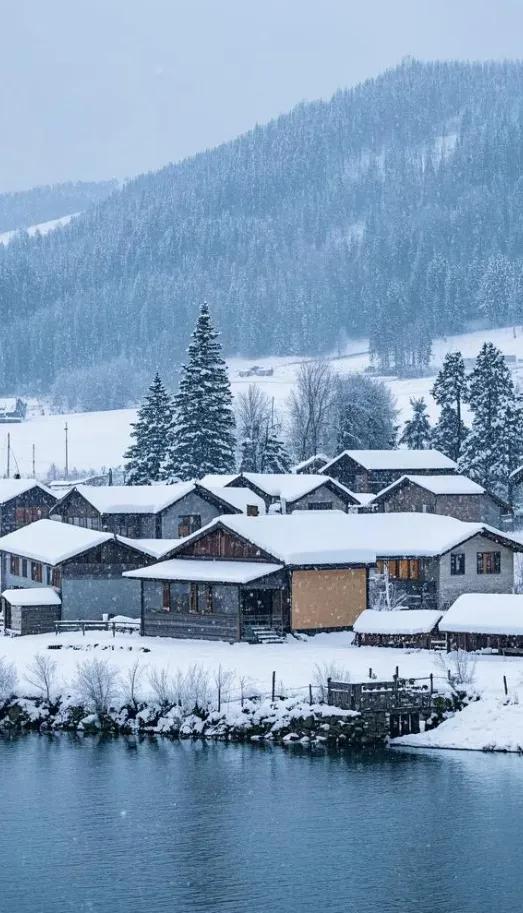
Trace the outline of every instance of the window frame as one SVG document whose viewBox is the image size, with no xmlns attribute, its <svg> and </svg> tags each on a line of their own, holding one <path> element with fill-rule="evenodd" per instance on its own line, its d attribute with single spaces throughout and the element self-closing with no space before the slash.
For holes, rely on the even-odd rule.
<svg viewBox="0 0 523 913">
<path fill-rule="evenodd" d="M 476 570 L 478 575 L 497 575 L 501 573 L 501 551 L 487 551 L 485 552 L 477 552 L 476 561 Z"/>
<path fill-rule="evenodd" d="M 202 521 L 201 514 L 192 513 L 194 514 L 179 515 L 178 520 L 178 538 L 184 538 L 192 534 L 202 528 Z M 185 528 L 188 532 L 184 532 Z"/>
<path fill-rule="evenodd" d="M 466 574 L 466 557 L 464 552 L 453 552 L 450 556 L 450 576 L 462 576 Z"/>
</svg>

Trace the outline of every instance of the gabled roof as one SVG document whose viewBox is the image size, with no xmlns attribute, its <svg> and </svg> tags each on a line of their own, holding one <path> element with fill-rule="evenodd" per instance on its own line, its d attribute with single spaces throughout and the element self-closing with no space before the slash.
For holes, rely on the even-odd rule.
<svg viewBox="0 0 523 913">
<path fill-rule="evenodd" d="M 248 506 L 257 506 L 259 514 L 265 514 L 266 510 L 265 506 L 265 502 L 262 498 L 249 488 L 241 487 L 217 487 L 202 483 L 199 483 L 200 487 L 208 491 L 216 497 L 221 499 L 223 502 L 240 511 L 245 514 Z"/>
<path fill-rule="evenodd" d="M 435 495 L 481 495 L 485 493 L 485 489 L 477 483 L 462 475 L 408 475 L 402 476 L 376 494 L 374 500 L 377 501 L 387 497 L 389 493 L 403 486 L 409 482 Z"/>
<path fill-rule="evenodd" d="M 434 449 L 418 450 L 403 449 L 387 450 L 365 450 L 345 450 L 327 463 L 319 472 L 328 475 L 331 467 L 344 456 L 348 457 L 358 463 L 367 470 L 386 470 L 411 472 L 415 473 L 418 470 L 457 470 L 457 464 L 443 453 Z"/>
<path fill-rule="evenodd" d="M 269 514 L 261 517 L 223 516 L 215 519 L 205 527 L 185 539 L 181 546 L 172 553 L 173 558 L 187 544 L 219 526 L 246 539 L 276 561 L 289 565 L 373 564 L 377 557 L 372 544 L 361 545 L 355 537 L 350 538 L 347 534 L 348 515 L 341 511 L 327 510 L 323 511 L 298 511 L 292 514 L 280 515 Z"/>
<path fill-rule="evenodd" d="M 0 538 L 0 551 L 6 552 L 54 566 L 85 552 L 107 541 L 115 538 L 112 533 L 96 531 L 54 520 L 42 519 L 14 531 Z"/>
<path fill-rule="evenodd" d="M 230 474 L 206 474 L 200 481 L 201 484 L 207 487 L 214 487 L 218 488 L 227 487 L 234 481 L 240 477 L 240 473 L 234 473 Z"/>
<path fill-rule="evenodd" d="M 189 481 L 165 485 L 139 485 L 99 486 L 77 485 L 62 498 L 57 507 L 76 491 L 102 515 L 115 514 L 158 514 L 190 493 L 195 492 L 214 501 L 223 508 L 238 509 L 205 487 L 194 481 Z"/>
<path fill-rule="evenodd" d="M 173 539 L 137 539 L 116 535 L 116 540 L 122 543 L 126 546 L 144 554 L 150 557 L 158 559 L 171 552 L 180 544 L 185 540 L 183 538 Z"/>
<path fill-rule="evenodd" d="M 61 605 L 61 598 L 53 587 L 46 587 L 34 586 L 36 587 L 13 589 L 7 589 L 1 594 L 11 606 L 57 606 Z"/>
<path fill-rule="evenodd" d="M 4 504 L 16 497 L 21 495 L 34 488 L 38 488 L 54 499 L 56 500 L 56 495 L 45 486 L 33 479 L 0 479 L 0 504 Z"/>
<path fill-rule="evenodd" d="M 198 582 L 212 582 L 245 584 L 282 570 L 282 565 L 269 563 L 241 561 L 185 559 L 180 558 L 160 562 L 147 567 L 125 572 L 122 576 L 137 579 L 162 580 L 174 580 Z"/>
<path fill-rule="evenodd" d="M 365 634 L 382 634 L 387 635 L 398 634 L 409 635 L 430 633 L 441 619 L 443 612 L 421 609 L 410 610 L 383 611 L 369 610 L 364 610 L 356 620 L 353 627 L 354 632 Z"/>
<path fill-rule="evenodd" d="M 523 595 L 505 594 L 482 594 L 464 594 L 459 596 L 445 614 L 439 626 L 441 631 L 501 635 L 523 635 Z"/>
<path fill-rule="evenodd" d="M 338 481 L 324 475 L 312 474 L 277 473 L 272 474 L 266 473 L 252 473 L 246 472 L 241 475 L 248 483 L 269 497 L 281 499 L 288 503 L 292 503 L 313 492 L 319 488 L 327 484 L 338 493 L 341 498 L 355 504 L 359 503 L 356 495 Z"/>
<path fill-rule="evenodd" d="M 323 463 L 323 466 L 329 462 L 329 457 L 324 454 L 319 453 L 313 455 L 293 466 L 292 469 L 294 473 L 298 473 L 307 467 L 317 462 Z"/>
</svg>

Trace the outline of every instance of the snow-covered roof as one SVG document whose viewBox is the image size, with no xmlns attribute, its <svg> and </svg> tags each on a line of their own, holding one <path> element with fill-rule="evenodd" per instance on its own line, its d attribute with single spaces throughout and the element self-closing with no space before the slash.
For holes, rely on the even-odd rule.
<svg viewBox="0 0 523 913">
<path fill-rule="evenodd" d="M 45 486 L 33 479 L 0 479 L 0 504 L 3 504 L 20 495 L 34 488 L 38 488 L 55 498 L 57 497 Z"/>
<path fill-rule="evenodd" d="M 183 537 L 175 539 L 137 539 L 116 535 L 116 539 L 125 545 L 133 548 L 151 557 L 159 559 L 170 552 L 175 548 L 183 541 Z"/>
<path fill-rule="evenodd" d="M 439 626 L 441 631 L 448 632 L 459 632 L 483 634 L 509 635 L 514 634 L 523 635 L 523 595 L 505 594 L 481 594 L 464 594 L 458 597 L 445 614 Z"/>
<path fill-rule="evenodd" d="M 155 514 L 160 512 L 193 491 L 197 483 L 193 481 L 175 483 L 171 485 L 140 485 L 98 486 L 79 485 L 74 488 L 101 514 Z"/>
<path fill-rule="evenodd" d="M 61 599 L 57 592 L 51 587 L 36 587 L 29 588 L 7 589 L 1 594 L 11 606 L 57 606 L 61 605 Z"/>
<path fill-rule="evenodd" d="M 206 487 L 215 487 L 220 488 L 228 486 L 228 485 L 239 477 L 238 472 L 233 474 L 206 474 L 199 482 Z"/>
<path fill-rule="evenodd" d="M 368 470 L 388 470 L 401 471 L 432 470 L 457 469 L 457 464 L 443 453 L 434 449 L 416 450 L 404 449 L 386 450 L 345 450 L 327 463 L 321 470 L 321 474 L 329 474 L 329 468 L 343 456 L 348 456 Z"/>
<path fill-rule="evenodd" d="M 279 498 L 291 503 L 313 492 L 322 486 L 329 482 L 339 491 L 340 496 L 357 501 L 357 496 L 339 482 L 324 475 L 312 474 L 276 473 L 255 473 L 245 472 L 242 477 L 270 497 Z"/>
<path fill-rule="evenodd" d="M 308 466 L 316 462 L 322 462 L 325 466 L 329 461 L 329 457 L 324 454 L 319 453 L 313 455 L 293 466 L 293 472 L 297 473 L 304 469 Z"/>
<path fill-rule="evenodd" d="M 42 519 L 14 531 L 0 538 L 0 551 L 6 552 L 54 566 L 114 538 L 112 533 L 91 530 L 66 523 L 61 523 L 54 520 Z"/>
<path fill-rule="evenodd" d="M 382 611 L 370 610 L 363 611 L 354 623 L 353 629 L 356 633 L 367 634 L 382 634 L 386 635 L 399 634 L 409 635 L 430 633 L 441 618 L 443 613 L 439 611 L 418 609 L 412 610 Z"/>
<path fill-rule="evenodd" d="M 353 496 L 357 499 L 361 506 L 365 507 L 371 504 L 374 500 L 376 496 L 374 493 L 364 492 L 355 492 Z"/>
<path fill-rule="evenodd" d="M 374 563 L 376 557 L 428 557 L 439 556 L 472 537 L 486 532 L 499 537 L 518 551 L 523 551 L 522 543 L 508 534 L 481 523 L 466 522 L 445 515 L 417 513 L 385 513 L 351 514 L 333 510 L 327 511 L 299 511 L 285 515 L 270 514 L 260 517 L 248 517 L 237 515 L 219 517 L 184 541 L 188 542 L 215 527 L 218 523 L 247 539 L 278 560 L 290 565 L 310 564 L 315 565 L 363 563 Z"/>
<path fill-rule="evenodd" d="M 199 537 L 203 531 L 209 531 L 219 524 L 250 541 L 263 551 L 267 552 L 278 561 L 290 565 L 367 564 L 373 564 L 377 557 L 372 544 L 360 544 L 357 535 L 349 536 L 347 521 L 354 518 L 340 511 L 327 510 L 323 511 L 300 511 L 285 515 L 273 514 L 257 517 L 249 517 L 238 515 L 223 516 L 215 519 L 201 530 L 187 538 L 186 542 Z"/>
<path fill-rule="evenodd" d="M 462 475 L 420 475 L 406 474 L 380 491 L 375 497 L 376 501 L 402 485 L 407 481 L 418 486 L 435 495 L 480 495 L 485 493 L 485 489 L 481 485 Z"/>
<path fill-rule="evenodd" d="M 201 487 L 207 490 L 216 497 L 245 513 L 248 506 L 257 506 L 259 514 L 265 514 L 266 510 L 264 500 L 249 488 L 221 487 L 217 487 L 206 484 L 200 483 Z"/>
<path fill-rule="evenodd" d="M 0 412 L 3 413 L 15 412 L 17 407 L 17 398 L 0 398 Z"/>
<path fill-rule="evenodd" d="M 278 571 L 282 569 L 282 565 L 258 562 L 187 559 L 180 558 L 160 562 L 145 568 L 124 572 L 123 576 L 131 578 L 159 580 L 171 580 L 232 583 L 245 584 Z"/>
</svg>

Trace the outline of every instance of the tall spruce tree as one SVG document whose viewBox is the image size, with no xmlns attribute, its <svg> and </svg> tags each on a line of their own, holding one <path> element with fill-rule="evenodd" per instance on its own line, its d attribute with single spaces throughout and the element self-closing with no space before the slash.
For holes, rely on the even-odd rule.
<svg viewBox="0 0 523 913">
<path fill-rule="evenodd" d="M 412 408 L 412 417 L 405 422 L 404 429 L 399 442 L 406 445 L 409 449 L 418 450 L 427 449 L 431 443 L 431 430 L 428 416 L 427 415 L 427 405 L 423 397 L 418 399 L 414 398 L 410 398 L 410 404 Z"/>
<path fill-rule="evenodd" d="M 467 391 L 467 382 L 463 357 L 460 351 L 446 354 L 441 370 L 438 374 L 431 392 L 434 399 L 441 408 L 439 419 L 433 431 L 432 444 L 456 462 L 460 457 L 467 430 L 462 418 L 462 409 Z"/>
<path fill-rule="evenodd" d="M 130 485 L 144 484 L 148 485 L 163 479 L 167 453 L 169 436 L 172 428 L 173 414 L 172 400 L 165 388 L 157 372 L 138 411 L 137 420 L 132 426 L 131 437 L 134 441 L 124 455 L 126 478 L 126 483 Z"/>
<path fill-rule="evenodd" d="M 281 439 L 276 428 L 268 425 L 263 443 L 260 462 L 261 464 L 261 471 L 267 473 L 289 473 L 291 465 L 291 459 Z"/>
<path fill-rule="evenodd" d="M 491 343 L 485 343 L 477 358 L 475 367 L 470 377 L 467 395 L 467 401 L 473 413 L 472 428 L 466 439 L 459 463 L 460 470 L 503 498 L 508 496 L 510 470 L 517 467 L 523 453 L 523 417 L 520 404 L 515 393 L 511 375 L 502 353 Z"/>
<path fill-rule="evenodd" d="M 221 346 L 210 318 L 208 304 L 203 302 L 188 350 L 187 363 L 183 365 L 178 392 L 174 401 L 174 423 L 170 437 L 167 473 L 170 478 L 178 477 L 183 480 L 198 478 L 208 473 L 224 473 L 233 471 L 235 467 L 235 422 L 232 407 L 232 395 L 225 362 L 221 355 Z"/>
</svg>

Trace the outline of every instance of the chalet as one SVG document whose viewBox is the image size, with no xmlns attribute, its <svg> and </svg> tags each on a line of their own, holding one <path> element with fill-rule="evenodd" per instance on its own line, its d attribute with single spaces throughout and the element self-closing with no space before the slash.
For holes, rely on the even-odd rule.
<svg viewBox="0 0 523 913">
<path fill-rule="evenodd" d="M 27 403 L 19 397 L 11 397 L 13 398 L 0 399 L 0 423 L 7 424 L 20 423 L 25 419 L 27 411 Z"/>
<path fill-rule="evenodd" d="M 369 567 L 375 565 L 376 555 L 372 548 L 362 548 L 346 538 L 347 514 L 335 511 L 323 511 L 313 515 L 307 512 L 281 516 L 270 515 L 258 517 L 226 516 L 218 518 L 180 544 L 165 560 L 142 569 L 126 572 L 125 577 L 141 581 L 142 633 L 150 635 L 257 641 L 272 633 L 344 629 L 350 626 L 366 606 Z"/>
<path fill-rule="evenodd" d="M 523 595 L 505 594 L 477 594 L 465 593 L 460 596 L 447 611 L 439 624 L 439 630 L 446 636 L 449 649 L 462 648 L 466 650 L 493 649 L 502 652 L 523 652 Z"/>
<path fill-rule="evenodd" d="M 442 514 L 471 522 L 482 522 L 498 527 L 502 526 L 512 513 L 508 504 L 475 482 L 461 475 L 409 475 L 402 477 L 377 494 L 372 501 L 372 509 L 384 512 L 417 512 Z"/>
<path fill-rule="evenodd" d="M 433 639 L 439 639 L 437 628 L 443 612 L 421 609 L 394 611 L 377 611 L 370 609 L 363 612 L 354 623 L 355 641 L 356 646 L 383 646 L 421 648 L 430 649 Z"/>
<path fill-rule="evenodd" d="M 163 541 L 161 548 L 152 548 L 144 541 L 126 540 L 111 533 L 75 527 L 43 519 L 0 538 L 2 585 L 7 590 L 23 590 L 52 587 L 61 598 L 61 619 L 100 619 L 103 613 L 124 615 L 136 617 L 140 615 L 140 604 L 136 593 L 131 592 L 122 579 L 123 572 L 157 559 L 178 544 L 177 540 Z"/>
<path fill-rule="evenodd" d="M 107 486 L 101 487 L 78 485 L 58 501 L 50 516 L 66 523 L 95 530 L 102 530 L 132 538 L 181 538 L 204 526 L 218 515 L 240 513 L 242 508 L 234 504 L 234 495 L 227 500 L 218 492 L 195 482 L 182 482 L 171 485 L 137 486 Z M 249 499 L 258 508 L 264 509 L 263 501 L 253 496 Z"/>
<path fill-rule="evenodd" d="M 463 592 L 511 593 L 514 583 L 514 552 L 523 552 L 523 544 L 515 538 L 486 524 L 467 522 L 443 515 L 423 513 L 373 513 L 346 517 L 348 542 L 357 542 L 364 548 L 373 547 L 377 556 L 377 565 L 370 575 L 370 602 L 372 606 L 392 604 L 411 609 L 420 608 L 445 611 Z"/>
<path fill-rule="evenodd" d="M 333 479 L 318 474 L 268 473 L 254 473 L 246 472 L 231 476 L 226 476 L 223 484 L 226 492 L 237 487 L 249 489 L 263 500 L 267 511 L 289 513 L 299 510 L 337 510 L 346 511 L 360 508 L 360 503 L 356 495 Z M 202 481 L 202 485 L 209 486 L 215 484 L 219 476 L 205 476 Z"/>
<path fill-rule="evenodd" d="M 354 493 L 365 492 L 376 494 L 403 476 L 411 474 L 419 475 L 452 474 L 458 472 L 456 463 L 440 452 L 432 449 L 420 450 L 399 449 L 397 450 L 346 450 L 327 463 L 319 472 L 337 480 Z"/>
<path fill-rule="evenodd" d="M 293 473 L 302 474 L 314 474 L 320 472 L 329 461 L 329 457 L 323 454 L 315 454 L 297 464 L 292 469 Z"/>
<path fill-rule="evenodd" d="M 47 519 L 51 510 L 56 503 L 56 498 L 49 489 L 33 479 L 13 479 L 0 479 L 0 535 L 4 535 L 40 519 Z"/>
</svg>

